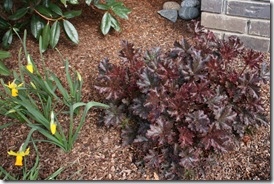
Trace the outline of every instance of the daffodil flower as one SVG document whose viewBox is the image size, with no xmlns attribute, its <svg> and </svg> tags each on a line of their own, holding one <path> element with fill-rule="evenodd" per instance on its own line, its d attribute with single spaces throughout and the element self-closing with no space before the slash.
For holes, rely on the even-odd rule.
<svg viewBox="0 0 274 184">
<path fill-rule="evenodd" d="M 33 65 L 31 61 L 30 55 L 28 53 L 27 59 L 28 63 L 26 67 L 27 70 L 31 73 L 33 73 Z"/>
<path fill-rule="evenodd" d="M 18 151 L 20 152 L 15 152 L 11 150 L 11 151 L 8 152 L 9 155 L 16 156 L 16 159 L 15 166 L 23 166 L 23 162 L 22 164 L 23 158 L 24 156 L 29 155 L 29 152 L 30 148 L 28 148 L 25 152 L 20 150 Z"/>
<path fill-rule="evenodd" d="M 7 87 L 11 89 L 12 96 L 14 97 L 18 96 L 18 88 L 22 86 L 24 84 L 22 83 L 18 85 L 13 81 L 12 83 L 9 82 L 7 86 L 6 84 Z"/>
<path fill-rule="evenodd" d="M 52 134 L 54 135 L 56 132 L 56 128 L 57 126 L 54 120 L 54 115 L 53 111 L 51 111 L 51 115 L 50 128 Z"/>
</svg>

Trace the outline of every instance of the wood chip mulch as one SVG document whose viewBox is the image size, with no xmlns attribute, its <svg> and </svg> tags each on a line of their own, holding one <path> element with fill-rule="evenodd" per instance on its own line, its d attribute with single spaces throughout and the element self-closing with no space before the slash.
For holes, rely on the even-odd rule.
<svg viewBox="0 0 274 184">
<path fill-rule="evenodd" d="M 83 92 L 83 101 L 102 101 L 102 98 L 95 89 L 96 79 L 98 73 L 97 66 L 100 60 L 107 57 L 113 62 L 117 62 L 119 60 L 118 56 L 121 40 L 126 40 L 135 44 L 135 47 L 140 48 L 144 50 L 160 46 L 163 50 L 167 50 L 173 46 L 174 41 L 180 41 L 183 37 L 188 38 L 193 34 L 187 31 L 187 24 L 190 22 L 179 19 L 175 24 L 160 16 L 157 11 L 161 9 L 163 4 L 166 0 L 124 0 L 125 5 L 132 10 L 128 20 L 120 20 L 122 31 L 121 33 L 111 31 L 109 35 L 103 36 L 99 29 L 100 21 L 102 17 L 101 13 L 94 11 L 90 8 L 83 5 L 76 6 L 75 9 L 82 9 L 82 15 L 77 18 L 70 20 L 77 28 L 80 40 L 80 44 L 76 46 L 70 43 L 63 34 L 57 48 L 62 53 L 63 57 L 68 59 L 72 68 L 77 69 L 82 76 L 84 81 Z M 133 150 L 130 146 L 126 147 L 121 147 L 120 132 L 112 128 L 109 129 L 97 126 L 100 110 L 91 110 L 81 131 L 72 151 L 68 153 L 64 153 L 61 149 L 53 145 L 46 143 L 37 143 L 40 159 L 40 169 L 39 174 L 41 181 L 61 167 L 67 167 L 57 178 L 59 180 L 151 180 L 158 179 L 157 173 L 152 170 L 138 166 L 132 162 L 133 158 Z M 270 126 L 260 128 L 254 137 L 249 137 L 247 141 L 241 143 L 234 152 L 225 154 L 217 158 L 218 163 L 206 168 L 202 168 L 202 172 L 193 177 L 192 180 L 270 180 Z M 0 131 L 0 162 L 3 168 L 12 173 L 20 175 L 22 168 L 14 166 L 14 157 L 8 156 L 6 151 L 13 150 L 18 150 L 20 146 L 26 138 L 30 129 L 23 124 L 16 124 Z M 44 55 L 46 66 L 52 70 L 59 77 L 64 78 L 64 69 L 63 64 L 57 52 L 50 49 Z M 15 38 L 15 43 L 11 47 L 12 58 L 5 60 L 5 64 L 11 69 L 16 69 L 18 65 L 18 51 L 21 46 L 19 40 Z M 38 43 L 30 36 L 28 36 L 28 50 L 40 69 L 42 65 L 39 58 Z M 266 112 L 270 113 L 270 88 L 268 83 L 262 87 L 265 98 Z M 34 164 L 36 155 L 32 146 L 31 154 L 26 158 L 28 164 Z M 2 121 L 0 125 L 13 121 L 5 117 L 1 116 Z M 40 135 L 36 133 L 32 136 L 36 138 L 44 138 Z"/>
</svg>

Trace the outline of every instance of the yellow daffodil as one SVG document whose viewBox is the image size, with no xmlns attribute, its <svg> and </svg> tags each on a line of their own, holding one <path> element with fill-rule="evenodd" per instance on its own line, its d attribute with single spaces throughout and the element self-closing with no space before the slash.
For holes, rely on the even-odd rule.
<svg viewBox="0 0 274 184">
<path fill-rule="evenodd" d="M 24 84 L 22 83 L 18 85 L 13 81 L 12 83 L 9 82 L 7 86 L 6 84 L 7 87 L 11 89 L 12 96 L 14 97 L 18 96 L 18 87 L 20 87 Z"/>
<path fill-rule="evenodd" d="M 32 64 L 28 64 L 26 67 L 27 70 L 31 73 L 33 73 L 33 65 Z"/>
<path fill-rule="evenodd" d="M 15 166 L 23 166 L 23 162 L 22 164 L 23 158 L 24 156 L 29 155 L 29 152 L 30 148 L 28 148 L 25 152 L 20 150 L 18 150 L 20 151 L 15 153 L 14 151 L 9 151 L 8 154 L 14 156 L 16 156 L 16 159 Z"/>
<path fill-rule="evenodd" d="M 51 115 L 50 128 L 52 134 L 54 135 L 56 132 L 56 128 L 57 126 L 54 120 L 54 115 L 53 111 L 51 111 Z"/>
<path fill-rule="evenodd" d="M 27 70 L 31 73 L 33 73 L 33 65 L 31 61 L 30 55 L 28 53 L 27 59 L 28 63 L 26 67 Z"/>
</svg>

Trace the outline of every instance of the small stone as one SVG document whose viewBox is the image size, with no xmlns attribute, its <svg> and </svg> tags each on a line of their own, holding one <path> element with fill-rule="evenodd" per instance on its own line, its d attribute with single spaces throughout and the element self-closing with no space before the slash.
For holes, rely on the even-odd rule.
<svg viewBox="0 0 274 184">
<path fill-rule="evenodd" d="M 167 1 L 169 2 L 165 2 L 163 5 L 163 10 L 177 10 L 177 12 L 180 8 L 181 7 L 179 3 L 171 1 Z"/>
<path fill-rule="evenodd" d="M 179 14 L 178 12 L 180 18 L 184 19 L 185 20 L 190 20 L 196 18 L 200 15 L 200 12 L 198 8 L 192 7 L 182 7 L 181 9 L 180 7 Z"/>
<path fill-rule="evenodd" d="M 162 16 L 175 23 L 177 19 L 178 15 L 177 10 L 161 10 L 157 12 Z"/>
<path fill-rule="evenodd" d="M 181 6 L 184 7 L 196 7 L 200 6 L 200 1 L 198 0 L 184 0 L 183 2 L 182 0 Z"/>
</svg>

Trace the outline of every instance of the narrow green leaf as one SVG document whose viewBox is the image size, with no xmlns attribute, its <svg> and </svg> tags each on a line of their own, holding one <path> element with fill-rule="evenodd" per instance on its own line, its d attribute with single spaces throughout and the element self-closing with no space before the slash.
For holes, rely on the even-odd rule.
<svg viewBox="0 0 274 184">
<path fill-rule="evenodd" d="M 77 108 L 81 106 L 85 105 L 85 108 L 83 113 L 79 124 L 72 138 L 72 143 L 74 143 L 79 133 L 79 132 L 83 125 L 85 121 L 86 116 L 90 108 L 94 107 L 109 108 L 109 106 L 108 105 L 97 102 L 91 101 L 86 104 L 81 102 L 77 103 L 76 102 L 73 106 L 73 111 Z"/>
<path fill-rule="evenodd" d="M 39 39 L 39 49 L 40 55 L 44 52 L 43 48 L 42 37 L 40 34 Z"/>
<path fill-rule="evenodd" d="M 9 76 L 11 73 L 7 67 L 0 61 L 0 75 Z"/>
<path fill-rule="evenodd" d="M 62 172 L 63 172 L 65 168 L 62 167 L 57 170 L 52 174 L 45 179 L 46 180 L 54 180 L 56 176 L 57 176 Z"/>
<path fill-rule="evenodd" d="M 8 17 L 10 20 L 17 20 L 21 18 L 27 13 L 28 9 L 29 8 L 25 7 L 23 8 L 22 8 L 18 10 L 12 15 Z"/>
<path fill-rule="evenodd" d="M 2 39 L 2 46 L 6 49 L 8 49 L 10 45 L 12 42 L 13 37 L 12 30 L 13 29 L 11 29 L 7 31 L 4 35 Z"/>
<path fill-rule="evenodd" d="M 80 10 L 76 10 L 78 11 L 73 11 L 65 12 L 63 16 L 68 19 L 81 15 L 82 11 Z"/>
<path fill-rule="evenodd" d="M 63 22 L 64 30 L 69 39 L 73 42 L 77 44 L 79 43 L 78 35 L 77 31 L 73 25 L 74 24 L 72 24 L 67 20 L 63 20 Z"/>
<path fill-rule="evenodd" d="M 9 122 L 11 123 L 5 123 L 4 125 L 0 125 L 0 130 L 10 126 L 16 123 L 12 122 Z"/>
<path fill-rule="evenodd" d="M 50 32 L 50 44 L 52 48 L 56 48 L 55 47 L 57 44 L 59 40 L 60 34 L 60 23 L 57 21 L 55 21 L 52 26 Z"/>
<path fill-rule="evenodd" d="M 109 31 L 111 27 L 111 14 L 107 12 L 106 12 L 103 17 L 101 23 L 101 30 L 104 35 L 106 35 Z"/>
<path fill-rule="evenodd" d="M 33 36 L 37 39 L 38 39 L 41 34 L 42 31 L 45 25 L 45 23 L 39 16 L 35 15 L 33 15 L 31 19 L 31 32 Z"/>
<path fill-rule="evenodd" d="M 10 52 L 0 50 L 0 59 L 5 59 L 11 57 L 11 56 Z"/>
</svg>

